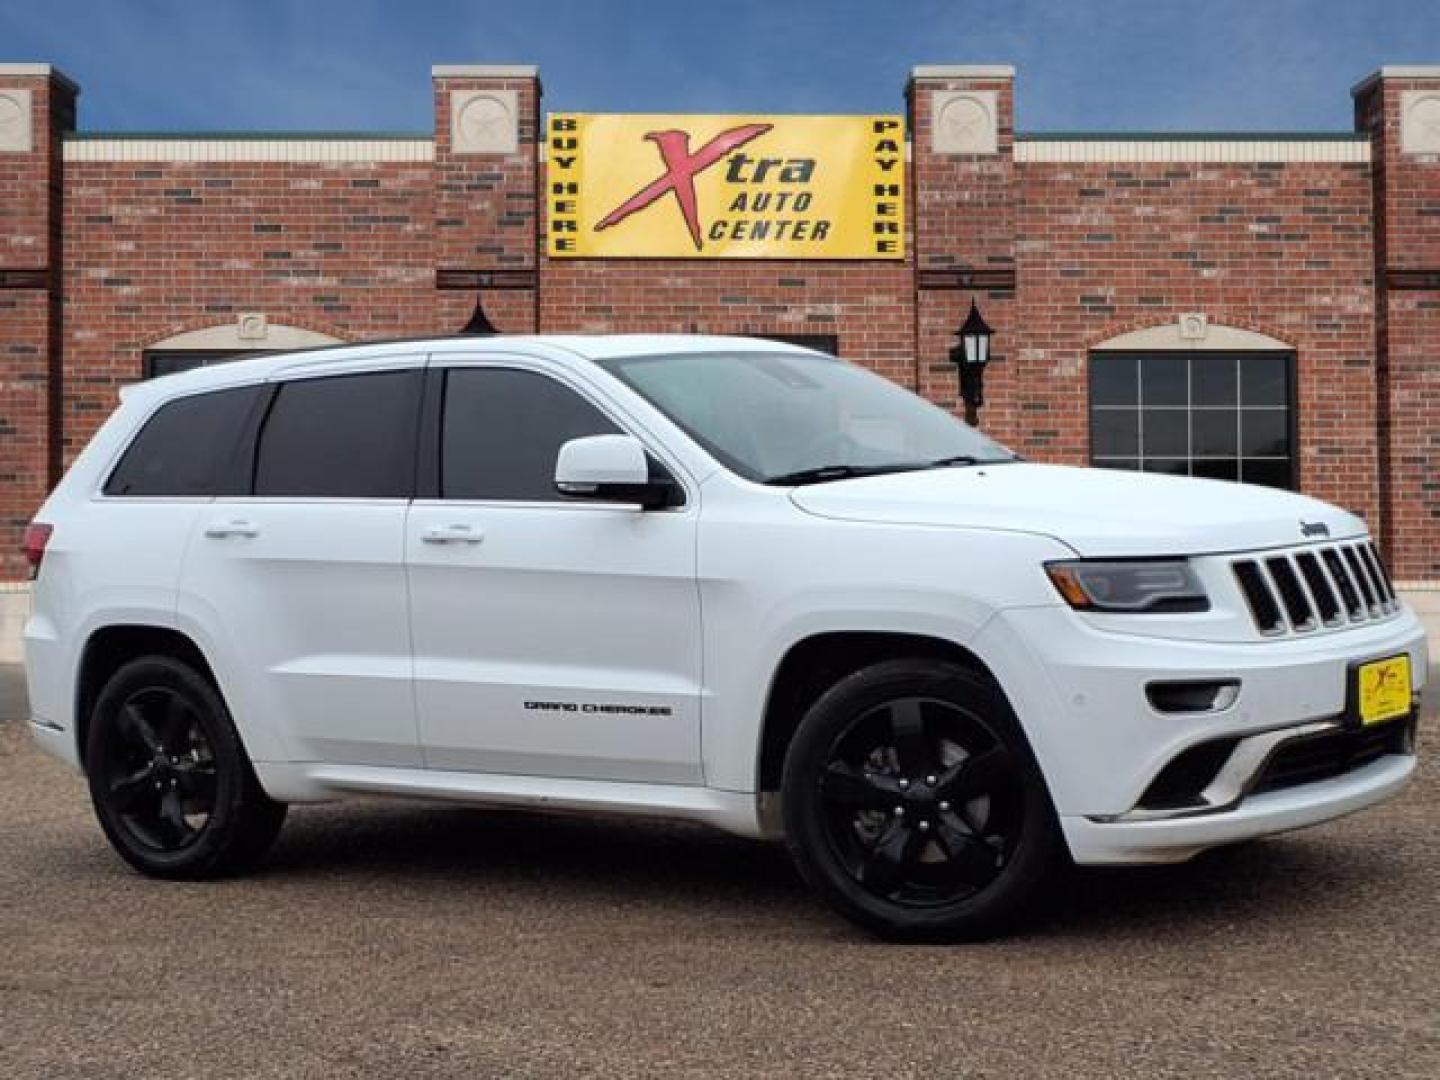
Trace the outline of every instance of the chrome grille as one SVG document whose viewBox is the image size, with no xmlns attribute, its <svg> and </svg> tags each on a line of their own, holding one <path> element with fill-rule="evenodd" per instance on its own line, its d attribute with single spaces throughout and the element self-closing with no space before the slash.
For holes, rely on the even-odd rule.
<svg viewBox="0 0 1440 1080">
<path fill-rule="evenodd" d="M 1331 549 L 1321 551 L 1321 557 L 1332 581 L 1338 586 L 1346 612 L 1352 621 L 1357 621 L 1362 617 L 1363 609 L 1360 602 L 1358 590 L 1352 580 L 1338 551 Z"/>
<path fill-rule="evenodd" d="M 1322 627 L 1335 628 L 1380 620 L 1398 612 L 1399 604 L 1378 553 L 1369 541 L 1323 545 L 1296 552 L 1232 560 L 1232 569 L 1255 626 L 1263 636 L 1310 633 Z"/>
</svg>

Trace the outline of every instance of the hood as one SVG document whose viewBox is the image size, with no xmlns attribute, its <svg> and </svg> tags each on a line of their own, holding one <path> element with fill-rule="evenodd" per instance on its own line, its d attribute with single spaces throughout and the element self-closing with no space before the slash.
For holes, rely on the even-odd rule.
<svg viewBox="0 0 1440 1080">
<path fill-rule="evenodd" d="M 809 514 L 840 520 L 1023 532 L 1053 537 L 1086 557 L 1221 553 L 1292 545 L 1328 538 L 1317 529 L 1307 536 L 1301 526 L 1325 525 L 1331 540 L 1365 534 L 1367 526 L 1356 516 L 1318 500 L 1271 488 L 1125 471 L 1020 463 L 896 473 L 803 486 L 791 493 L 794 503 Z"/>
</svg>

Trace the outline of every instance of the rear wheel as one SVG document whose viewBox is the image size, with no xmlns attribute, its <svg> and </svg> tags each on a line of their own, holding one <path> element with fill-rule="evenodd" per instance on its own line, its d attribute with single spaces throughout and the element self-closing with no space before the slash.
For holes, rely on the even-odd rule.
<svg viewBox="0 0 1440 1080">
<path fill-rule="evenodd" d="M 241 870 L 259 857 L 275 838 L 284 820 L 286 807 L 269 799 L 260 787 L 222 699 L 211 683 L 187 664 L 169 657 L 153 656 L 129 662 L 113 675 L 96 700 L 88 737 L 86 763 L 92 802 L 101 825 L 116 851 L 139 871 L 158 877 L 184 879 L 215 877 Z"/>
<path fill-rule="evenodd" d="M 949 939 L 985 936 L 1005 927 L 1035 899 L 1061 857 L 1058 829 L 1043 779 L 1007 701 L 991 683 L 960 666 L 932 661 L 888 661 L 852 674 L 827 691 L 806 714 L 787 755 L 783 795 L 787 842 L 804 877 L 833 905 L 854 921 L 884 936 L 912 939 Z"/>
</svg>

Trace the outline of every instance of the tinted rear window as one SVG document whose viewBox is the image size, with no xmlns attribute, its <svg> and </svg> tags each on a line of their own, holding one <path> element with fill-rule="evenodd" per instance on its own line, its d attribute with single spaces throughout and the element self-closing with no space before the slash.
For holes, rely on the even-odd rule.
<svg viewBox="0 0 1440 1080">
<path fill-rule="evenodd" d="M 255 473 L 256 496 L 381 498 L 410 496 L 413 487 L 417 413 L 422 372 L 412 370 L 292 381 L 281 385 L 261 431 Z"/>
<path fill-rule="evenodd" d="M 110 496 L 210 496 L 243 494 L 243 474 L 232 468 L 236 445 L 249 414 L 265 387 L 251 386 L 212 392 L 179 399 L 162 406 L 140 431 L 118 463 L 104 489 Z"/>
</svg>

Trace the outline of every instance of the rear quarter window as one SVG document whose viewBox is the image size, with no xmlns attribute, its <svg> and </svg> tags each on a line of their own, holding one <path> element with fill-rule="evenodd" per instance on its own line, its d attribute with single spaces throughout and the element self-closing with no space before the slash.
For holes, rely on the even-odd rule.
<svg viewBox="0 0 1440 1080">
<path fill-rule="evenodd" d="M 174 400 L 162 406 L 139 430 L 109 477 L 104 489 L 106 495 L 134 497 L 196 497 L 244 494 L 244 477 L 234 467 L 234 457 L 243 429 L 265 388 L 259 385 L 208 392 Z"/>
<path fill-rule="evenodd" d="M 263 497 L 367 498 L 409 498 L 414 484 L 417 421 L 423 374 L 418 368 L 399 371 L 320 377 L 281 383 L 261 431 L 255 470 L 254 494 Z"/>
</svg>

